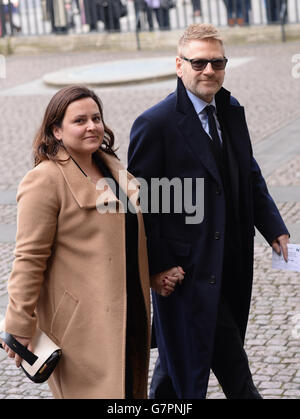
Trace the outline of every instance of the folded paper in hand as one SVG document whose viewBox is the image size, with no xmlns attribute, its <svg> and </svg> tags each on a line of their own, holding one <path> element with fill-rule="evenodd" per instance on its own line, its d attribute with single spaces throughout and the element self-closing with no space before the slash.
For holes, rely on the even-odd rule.
<svg viewBox="0 0 300 419">
<path fill-rule="evenodd" d="M 282 253 L 279 256 L 273 249 L 272 258 L 272 268 L 277 269 L 292 271 L 300 272 L 300 244 L 288 244 L 288 262 L 285 262 Z"/>
</svg>

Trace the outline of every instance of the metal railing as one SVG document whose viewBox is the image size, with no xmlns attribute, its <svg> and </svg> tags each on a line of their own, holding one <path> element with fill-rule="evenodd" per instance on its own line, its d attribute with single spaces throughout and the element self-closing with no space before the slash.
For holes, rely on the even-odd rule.
<svg viewBox="0 0 300 419">
<path fill-rule="evenodd" d="M 0 36 L 21 36 L 76 33 L 81 34 L 88 33 L 92 31 L 102 32 L 106 31 L 119 32 L 165 30 L 184 28 L 192 22 L 211 22 L 217 26 L 252 25 L 287 23 L 300 23 L 300 0 L 0 0 Z"/>
</svg>

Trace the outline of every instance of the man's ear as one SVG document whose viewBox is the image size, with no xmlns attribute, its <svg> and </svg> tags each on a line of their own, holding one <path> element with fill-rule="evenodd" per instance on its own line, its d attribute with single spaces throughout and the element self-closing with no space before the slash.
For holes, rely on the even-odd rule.
<svg viewBox="0 0 300 419">
<path fill-rule="evenodd" d="M 182 69 L 183 61 L 178 55 L 176 58 L 176 72 L 178 77 L 181 78 L 183 73 L 182 74 Z"/>
<path fill-rule="evenodd" d="M 58 126 L 53 126 L 52 131 L 53 134 L 57 140 L 61 140 L 62 138 L 62 134 L 61 130 L 62 131 L 60 127 Z"/>
</svg>

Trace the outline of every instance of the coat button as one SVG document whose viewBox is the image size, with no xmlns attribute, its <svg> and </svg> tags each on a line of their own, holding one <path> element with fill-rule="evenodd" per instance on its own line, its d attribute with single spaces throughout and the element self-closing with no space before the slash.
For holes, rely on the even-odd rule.
<svg viewBox="0 0 300 419">
<path fill-rule="evenodd" d="M 221 233 L 217 231 L 216 233 L 215 231 L 214 238 L 215 240 L 219 240 L 221 236 Z"/>
<path fill-rule="evenodd" d="M 215 284 L 216 282 L 216 276 L 215 275 L 211 275 L 210 277 L 209 284 Z"/>
</svg>

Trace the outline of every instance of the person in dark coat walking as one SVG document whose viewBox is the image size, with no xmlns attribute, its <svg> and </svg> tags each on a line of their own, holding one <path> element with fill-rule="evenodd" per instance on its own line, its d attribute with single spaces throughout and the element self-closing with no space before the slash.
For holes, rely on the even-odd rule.
<svg viewBox="0 0 300 419">
<path fill-rule="evenodd" d="M 289 234 L 274 202 L 269 193 L 264 179 L 253 154 L 243 108 L 228 90 L 222 87 L 225 74 L 226 60 L 223 43 L 217 30 L 213 25 L 197 24 L 188 27 L 180 39 L 176 67 L 179 82 L 176 91 L 138 117 L 132 126 L 128 156 L 128 170 L 147 184 L 150 191 L 148 202 L 152 201 L 154 180 L 160 179 L 176 184 L 175 179 L 182 181 L 181 212 L 178 208 L 179 200 L 177 187 L 177 200 L 170 199 L 170 210 L 143 208 L 146 229 L 151 279 L 177 277 L 178 281 L 174 291 L 165 297 L 153 292 L 154 327 L 159 356 L 152 378 L 150 398 L 206 398 L 210 369 L 214 372 L 227 398 L 236 399 L 252 399 L 261 398 L 253 382 L 247 356 L 244 349 L 244 341 L 249 313 L 253 273 L 254 225 L 278 254 L 282 251 L 286 260 Z M 198 187 L 204 181 L 204 188 Z"/>
</svg>

